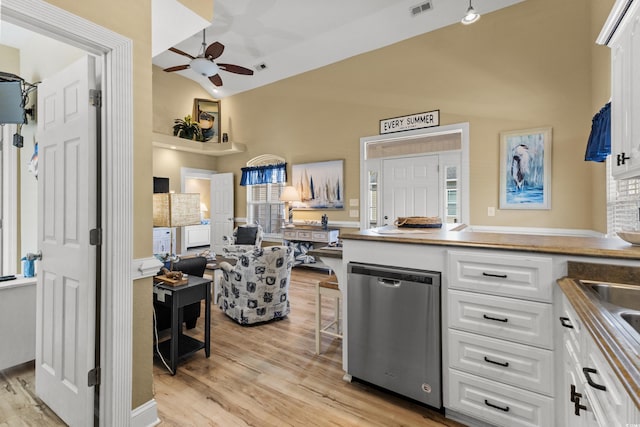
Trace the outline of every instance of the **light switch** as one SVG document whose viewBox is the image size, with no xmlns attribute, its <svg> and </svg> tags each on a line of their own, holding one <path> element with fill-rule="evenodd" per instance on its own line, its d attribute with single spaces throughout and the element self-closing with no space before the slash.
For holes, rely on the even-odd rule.
<svg viewBox="0 0 640 427">
<path fill-rule="evenodd" d="M 349 206 L 352 207 L 358 207 L 359 205 L 359 199 L 350 199 L 349 202 Z"/>
<path fill-rule="evenodd" d="M 359 215 L 359 211 L 356 209 L 351 209 L 349 212 L 349 216 L 352 217 L 358 217 Z"/>
<path fill-rule="evenodd" d="M 490 216 L 495 216 L 495 207 L 488 207 L 487 215 Z"/>
</svg>

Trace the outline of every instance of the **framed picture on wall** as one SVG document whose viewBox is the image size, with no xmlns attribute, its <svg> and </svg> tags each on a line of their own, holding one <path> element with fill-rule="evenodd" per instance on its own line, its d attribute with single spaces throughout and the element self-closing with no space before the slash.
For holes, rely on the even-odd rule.
<svg viewBox="0 0 640 427">
<path fill-rule="evenodd" d="M 552 130 L 551 126 L 532 129 L 504 132 L 500 133 L 500 209 L 551 209 L 551 164 Z"/>
<path fill-rule="evenodd" d="M 194 100 L 193 113 L 193 120 L 199 123 L 203 136 L 203 142 L 208 142 L 208 141 L 220 143 L 220 105 L 219 101 L 195 98 Z"/>
<path fill-rule="evenodd" d="M 292 184 L 298 191 L 301 201 L 293 203 L 293 209 L 297 209 L 301 210 L 308 209 L 344 209 L 344 195 L 343 160 L 334 160 L 321 162 L 292 165 Z"/>
</svg>

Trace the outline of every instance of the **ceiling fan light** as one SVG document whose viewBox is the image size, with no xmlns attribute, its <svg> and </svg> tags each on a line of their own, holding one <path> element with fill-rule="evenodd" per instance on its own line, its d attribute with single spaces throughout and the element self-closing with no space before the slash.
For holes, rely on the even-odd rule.
<svg viewBox="0 0 640 427">
<path fill-rule="evenodd" d="M 196 72 L 206 77 L 218 74 L 219 70 L 218 66 L 212 61 L 205 58 L 200 58 L 200 57 L 192 60 L 190 64 L 190 68 Z"/>
<path fill-rule="evenodd" d="M 467 25 L 471 24 L 479 20 L 481 15 L 477 13 L 472 6 L 470 1 L 469 7 L 465 15 L 462 19 L 461 22 L 462 24 Z"/>
</svg>

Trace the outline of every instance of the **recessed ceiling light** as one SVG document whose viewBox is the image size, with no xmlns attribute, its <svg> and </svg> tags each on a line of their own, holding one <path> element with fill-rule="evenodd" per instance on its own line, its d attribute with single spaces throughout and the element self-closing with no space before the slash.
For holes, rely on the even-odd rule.
<svg viewBox="0 0 640 427">
<path fill-rule="evenodd" d="M 178 148 L 175 146 L 170 146 L 171 149 L 175 150 Z"/>
</svg>

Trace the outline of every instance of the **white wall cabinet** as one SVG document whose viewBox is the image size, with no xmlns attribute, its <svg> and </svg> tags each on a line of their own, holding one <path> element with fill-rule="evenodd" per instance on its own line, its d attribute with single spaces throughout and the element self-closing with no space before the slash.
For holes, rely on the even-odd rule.
<svg viewBox="0 0 640 427">
<path fill-rule="evenodd" d="M 554 362 L 552 330 L 552 259 L 548 257 L 514 255 L 488 251 L 448 251 L 448 270 L 449 289 L 447 293 L 448 309 L 448 396 L 449 408 L 474 418 L 499 426 L 554 426 Z"/>
<path fill-rule="evenodd" d="M 640 2 L 635 1 L 626 9 L 629 0 L 618 0 L 611 13 L 598 39 L 599 44 L 606 43 L 611 49 L 611 131 L 612 172 L 615 178 L 628 178 L 640 176 L 640 114 Z M 616 27 L 615 22 L 620 22 Z"/>
<path fill-rule="evenodd" d="M 622 427 L 639 424 L 640 420 L 635 405 L 609 365 L 605 360 L 600 350 L 589 333 L 584 327 L 566 297 L 562 294 L 561 315 L 557 327 L 562 338 L 563 346 L 561 357 L 564 379 L 563 389 L 559 391 L 559 405 L 564 409 L 563 418 L 566 426 L 609 427 Z"/>
</svg>

